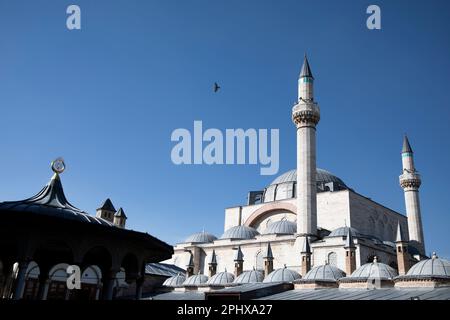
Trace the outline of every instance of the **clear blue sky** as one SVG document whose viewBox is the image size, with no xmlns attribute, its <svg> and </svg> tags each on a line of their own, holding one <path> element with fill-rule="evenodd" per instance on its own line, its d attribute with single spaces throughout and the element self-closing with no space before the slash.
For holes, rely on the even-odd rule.
<svg viewBox="0 0 450 320">
<path fill-rule="evenodd" d="M 297 94 L 296 84 L 304 52 L 308 53 L 315 78 L 316 99 L 321 105 L 322 118 L 318 128 L 318 166 L 336 174 L 357 191 L 399 212 L 405 213 L 403 193 L 397 182 L 402 167 L 400 153 L 403 133 L 408 132 L 415 155 L 416 165 L 424 179 L 420 190 L 427 251 L 435 250 L 442 256 L 450 257 L 450 204 L 449 200 L 450 162 L 450 2 L 446 1 L 167 1 L 62 1 L 0 1 L 0 201 L 22 199 L 36 193 L 50 178 L 49 162 L 60 155 L 66 159 L 67 169 L 62 178 L 67 197 L 75 205 L 91 213 L 106 197 L 110 197 L 116 207 L 124 207 L 131 228 L 148 232 L 172 244 L 203 228 L 219 236 L 223 232 L 224 208 L 245 203 L 248 190 L 263 189 L 274 177 L 259 175 L 259 166 L 174 166 L 170 160 L 171 132 L 177 128 L 192 128 L 194 120 L 202 120 L 205 127 L 226 128 L 280 128 L 280 173 L 295 167 L 295 130 L 290 118 L 292 104 Z M 66 30 L 66 7 L 74 2 L 82 9 L 82 31 Z M 369 31 L 366 27 L 366 7 L 377 3 L 382 9 L 382 31 Z M 221 83 L 222 89 L 217 95 L 211 91 L 214 81 Z"/>
</svg>

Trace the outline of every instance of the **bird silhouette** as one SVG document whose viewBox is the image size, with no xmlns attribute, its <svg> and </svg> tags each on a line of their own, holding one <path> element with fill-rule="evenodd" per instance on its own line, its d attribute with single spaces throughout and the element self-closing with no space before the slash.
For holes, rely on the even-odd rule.
<svg viewBox="0 0 450 320">
<path fill-rule="evenodd" d="M 214 86 L 214 92 L 216 92 L 221 88 L 215 81 Z"/>
</svg>

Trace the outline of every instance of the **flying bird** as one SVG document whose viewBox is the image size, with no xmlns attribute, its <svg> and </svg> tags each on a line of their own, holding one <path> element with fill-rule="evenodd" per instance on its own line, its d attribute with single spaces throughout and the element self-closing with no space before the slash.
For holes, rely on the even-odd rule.
<svg viewBox="0 0 450 320">
<path fill-rule="evenodd" d="M 216 92 L 221 88 L 215 81 L 214 86 L 214 92 Z"/>
</svg>

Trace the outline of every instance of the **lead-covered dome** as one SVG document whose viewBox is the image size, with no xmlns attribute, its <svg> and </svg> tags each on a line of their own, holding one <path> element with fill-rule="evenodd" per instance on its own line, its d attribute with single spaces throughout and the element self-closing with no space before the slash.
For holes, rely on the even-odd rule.
<svg viewBox="0 0 450 320">
<path fill-rule="evenodd" d="M 272 282 L 292 282 L 296 280 L 301 278 L 301 275 L 295 271 L 285 267 L 283 268 L 277 269 L 273 271 L 265 278 L 263 282 L 265 283 Z"/>
<path fill-rule="evenodd" d="M 189 277 L 184 281 L 183 286 L 198 286 L 204 284 L 208 281 L 208 277 L 206 275 L 200 274 L 196 274 L 198 275 L 193 275 Z"/>
<path fill-rule="evenodd" d="M 187 243 L 210 243 L 217 239 L 218 238 L 213 235 L 204 231 L 201 232 L 195 233 L 186 238 L 184 242 Z"/>
<path fill-rule="evenodd" d="M 219 238 L 222 239 L 236 239 L 234 240 L 243 239 L 252 239 L 260 233 L 255 229 L 251 227 L 240 225 L 242 226 L 236 226 L 232 227 L 225 231 L 225 233 Z"/>
<path fill-rule="evenodd" d="M 177 287 L 182 286 L 186 279 L 184 275 L 178 274 L 178 275 L 170 277 L 164 281 L 163 286 L 170 287 Z"/>
<path fill-rule="evenodd" d="M 297 228 L 296 223 L 293 222 L 285 219 L 278 221 L 269 224 L 267 228 L 264 232 L 264 234 L 276 234 L 281 235 L 294 234 L 297 232 Z"/>
<path fill-rule="evenodd" d="M 407 272 L 406 277 L 441 277 L 450 278 L 450 261 L 444 259 L 438 258 L 434 252 L 431 259 L 422 260 L 411 267 L 409 271 Z"/>
<path fill-rule="evenodd" d="M 349 230 L 350 232 L 352 237 L 359 237 L 362 235 L 357 229 L 350 227 L 344 226 L 346 227 L 340 227 L 336 229 L 335 229 L 326 237 L 346 237 L 348 232 Z"/>
<path fill-rule="evenodd" d="M 349 278 L 354 279 L 367 279 L 371 278 L 392 280 L 394 278 L 398 275 L 397 271 L 388 265 L 376 261 L 376 258 L 375 261 L 370 263 L 367 263 L 361 266 L 352 273 Z"/>
<path fill-rule="evenodd" d="M 297 170 L 294 169 L 284 173 L 273 180 L 271 184 L 265 188 L 264 193 L 263 202 L 270 202 L 270 201 L 287 199 L 295 197 L 295 188 L 297 180 Z M 325 170 L 317 168 L 316 171 L 317 192 L 332 191 L 336 191 L 345 189 L 349 189 L 346 185 L 340 178 Z"/>
<path fill-rule="evenodd" d="M 209 279 L 206 283 L 211 286 L 221 286 L 232 283 L 233 282 L 235 278 L 233 274 L 226 271 L 224 271 L 216 274 Z"/>
<path fill-rule="evenodd" d="M 345 272 L 338 268 L 334 266 L 327 264 L 323 265 L 322 265 L 314 267 L 302 278 L 305 280 L 309 280 L 330 281 L 335 281 L 341 278 L 345 277 Z"/>
<path fill-rule="evenodd" d="M 253 283 L 263 282 L 264 275 L 261 271 L 257 270 L 252 270 L 248 271 L 245 271 L 242 273 L 237 277 L 235 278 L 236 279 L 232 282 L 236 284 Z"/>
</svg>

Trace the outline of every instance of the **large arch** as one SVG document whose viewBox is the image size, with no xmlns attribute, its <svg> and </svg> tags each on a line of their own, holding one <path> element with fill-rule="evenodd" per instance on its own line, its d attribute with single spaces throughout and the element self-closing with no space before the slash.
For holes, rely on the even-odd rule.
<svg viewBox="0 0 450 320">
<path fill-rule="evenodd" d="M 277 211 L 286 211 L 292 214 L 296 215 L 297 209 L 295 205 L 288 202 L 272 202 L 263 205 L 249 216 L 246 220 L 244 224 L 246 226 L 252 227 L 259 221 L 265 217 Z"/>
</svg>

